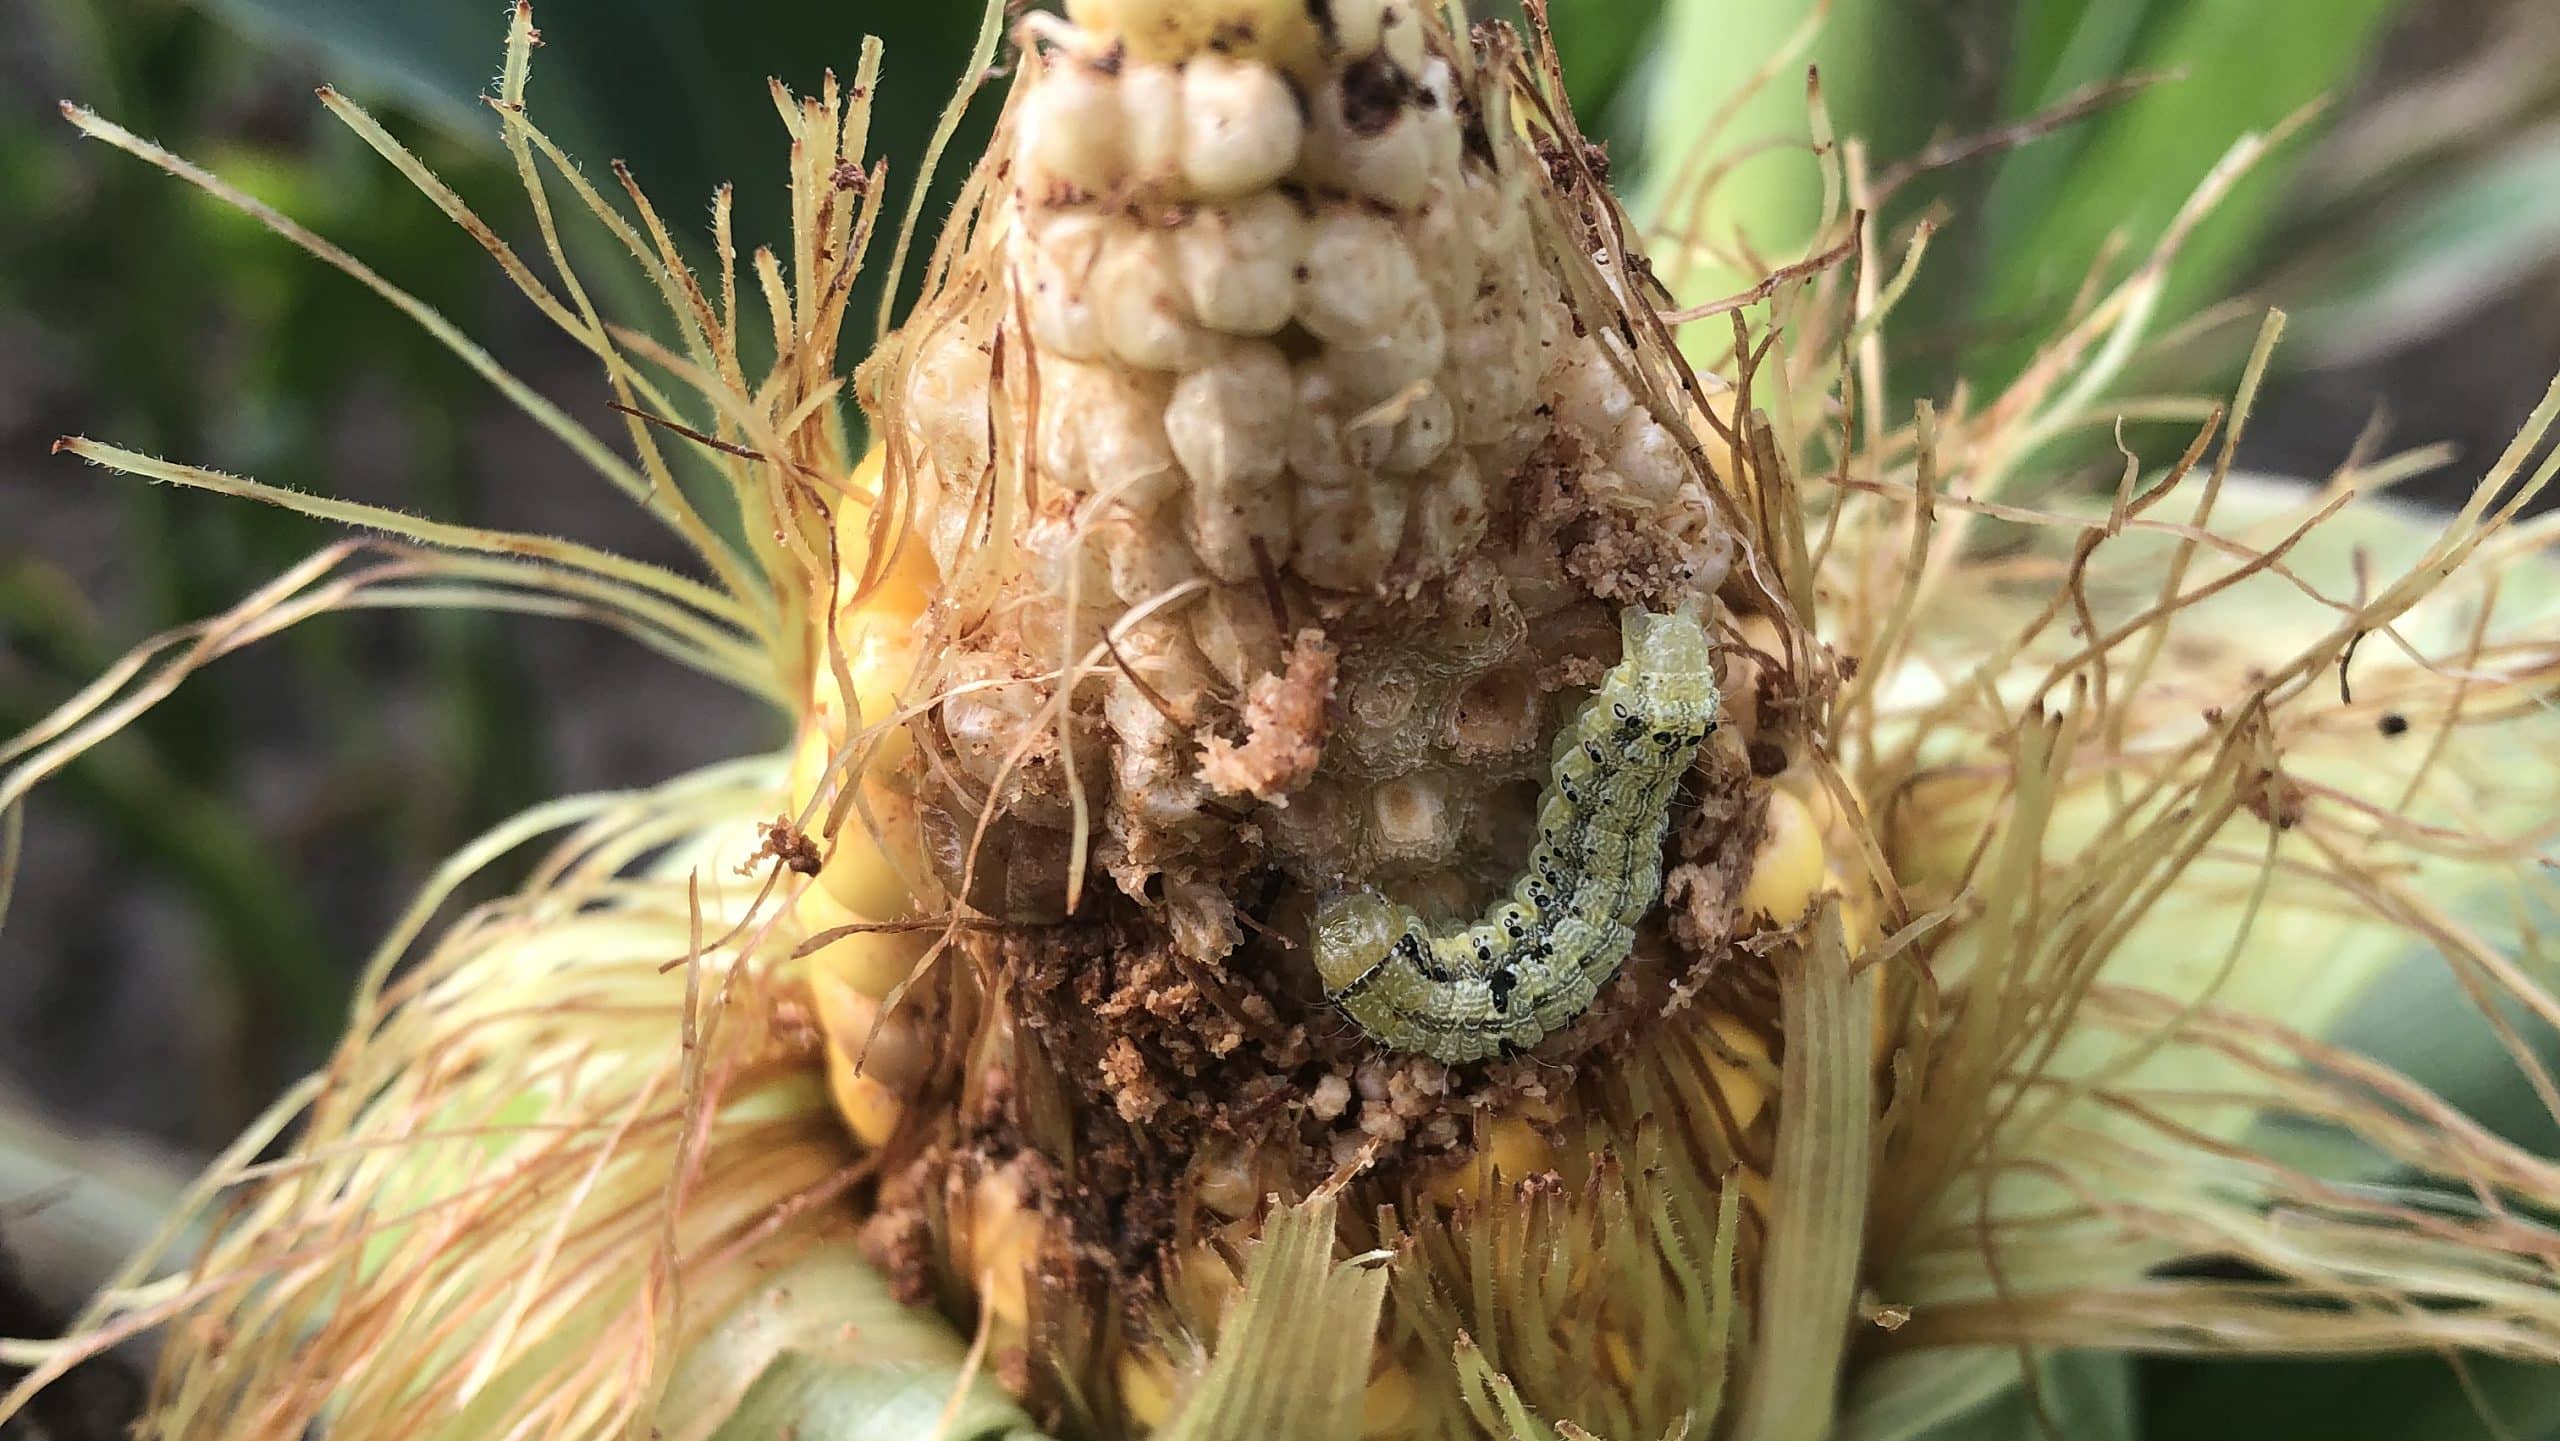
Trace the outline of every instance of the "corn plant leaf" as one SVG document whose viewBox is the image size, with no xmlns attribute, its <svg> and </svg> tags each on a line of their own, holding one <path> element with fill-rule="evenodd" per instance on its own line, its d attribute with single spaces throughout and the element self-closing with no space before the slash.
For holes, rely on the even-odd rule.
<svg viewBox="0 0 2560 1441">
<path fill-rule="evenodd" d="M 2560 1434 L 2560 1371 L 2488 1358 L 2413 1356 L 2372 1358 L 2348 1362 L 2284 1361 L 2257 1362 L 2151 1361 L 2141 1367 L 2142 1436 L 2150 1441 L 2241 1441 L 2306 1441 L 2342 1437 L 2424 1438 L 2428 1441 L 2545 1441 Z"/>
<path fill-rule="evenodd" d="M 1775 264 L 1801 258 L 1820 218 L 1824 189 L 1822 166 L 1811 145 L 1809 71 L 1819 71 L 1820 103 L 1838 133 L 1867 137 L 1886 155 L 1911 145 L 1944 95 L 1934 67 L 1896 64 L 1917 47 L 1926 8 L 1877 0 L 1772 0 L 1738 6 L 1722 0 L 1666 0 L 1649 52 L 1628 87 L 1645 158 L 1639 172 L 1621 176 L 1634 212 L 1649 225 L 1688 230 L 1701 160 L 1757 149 L 1720 180 L 1703 208 L 1703 240 Z M 1760 267 L 1726 263 L 1681 267 L 1684 297 L 1701 299 L 1738 291 L 1761 279 Z"/>
<path fill-rule="evenodd" d="M 776 78 L 800 93 L 814 92 L 825 70 L 850 78 L 865 34 L 883 40 L 889 69 L 873 112 L 874 153 L 889 160 L 893 184 L 911 178 L 977 34 L 982 7 L 966 1 L 904 6 L 797 3 L 708 8 L 681 0 L 543 0 L 535 13 L 546 42 L 538 83 L 546 128 L 591 169 L 621 158 L 670 216 L 699 215 L 716 185 L 737 181 L 740 250 L 780 240 L 787 224 L 778 188 L 765 170 L 738 171 L 776 153 L 782 132 L 765 81 Z M 490 57 L 505 29 L 501 13 L 476 6 L 412 4 L 401 0 L 220 0 L 221 12 L 272 43 L 314 52 L 336 79 L 395 92 L 422 115 L 494 149 L 499 129 L 478 98 L 491 87 Z M 981 146 L 994 107 L 985 104 L 956 140 L 954 154 L 969 155 Z M 851 314 L 869 314 L 883 267 L 874 267 L 857 287 Z M 948 199 L 966 167 L 947 167 L 939 191 Z M 690 243 L 698 226 L 679 226 L 680 240 Z"/>
<path fill-rule="evenodd" d="M 2442 331 L 2549 263 L 2560 244 L 2560 125 L 2550 125 L 2517 138 L 2403 203 L 2335 267 L 2324 267 L 2295 317 L 2307 357 L 2323 364 L 2349 364 Z"/>
<path fill-rule="evenodd" d="M 2083 19 L 2060 42 L 2040 90 L 2129 68 L 2170 78 L 2090 123 L 2075 148 L 2010 156 L 1996 184 L 1983 239 L 1989 249 L 1979 276 L 1974 322 L 1992 335 L 2014 334 L 2014 323 L 2055 312 L 2117 237 L 2138 256 L 2164 233 L 2193 180 L 2205 174 L 2238 134 L 2266 131 L 2353 80 L 2399 6 L 2396 0 L 2264 0 L 2243 4 L 2194 0 L 2154 6 L 2128 49 L 2117 44 L 2122 17 Z M 2244 275 L 2281 210 L 2292 151 L 2265 161 L 2192 236 L 2171 273 L 2162 313 L 2178 316 L 2227 291 Z M 2015 374 L 2032 348 L 2012 339 L 1979 346 L 1965 369 L 1978 383 L 1996 383 Z M 2053 6 L 2036 33 L 2056 32 L 2066 14 L 2120 7 Z"/>
</svg>

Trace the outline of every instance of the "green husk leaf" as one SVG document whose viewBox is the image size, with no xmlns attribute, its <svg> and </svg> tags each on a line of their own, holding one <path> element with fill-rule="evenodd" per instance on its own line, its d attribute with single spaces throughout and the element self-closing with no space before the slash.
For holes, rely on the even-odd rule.
<svg viewBox="0 0 2560 1441">
<path fill-rule="evenodd" d="M 848 1235 L 820 1243 L 770 1276 L 695 1342 L 675 1370 L 654 1422 L 655 1434 L 670 1441 L 700 1436 L 715 1441 L 792 1436 L 801 1441 L 906 1441 L 937 1434 L 949 1441 L 1038 1441 L 1029 1419 L 972 1359 L 967 1345 L 936 1312 L 901 1304 Z"/>
<path fill-rule="evenodd" d="M 1744 1387 L 1735 1435 L 1745 1441 L 1820 1441 L 1830 1433 L 1847 1334 L 1842 1319 L 1855 1313 L 1874 1142 L 1873 989 L 1854 973 L 1838 908 L 1827 906 L 1797 964 L 1779 963 L 1782 1032 L 1786 1042 L 1767 1255 L 1759 1277 L 1762 1294 L 1754 1342 L 1758 1359 Z"/>
<path fill-rule="evenodd" d="M 1165 1441 L 1323 1441 L 1359 1434 L 1363 1390 L 1389 1278 L 1379 1256 L 1333 1260 L 1336 1199 L 1322 1193 L 1299 1205 L 1273 1211 L 1249 1262 L 1241 1293 L 1221 1327 L 1221 1341 L 1179 1415 L 1158 1434 Z"/>
</svg>

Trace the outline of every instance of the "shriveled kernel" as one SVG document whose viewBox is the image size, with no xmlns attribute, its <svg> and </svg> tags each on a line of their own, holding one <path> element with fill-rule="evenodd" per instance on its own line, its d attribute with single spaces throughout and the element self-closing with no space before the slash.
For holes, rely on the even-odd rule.
<svg viewBox="0 0 2560 1441">
<path fill-rule="evenodd" d="M 1036 82 L 1027 88 L 1016 122 L 1017 150 L 1035 199 L 1058 200 L 1057 187 L 1087 194 L 1106 192 L 1122 181 L 1126 159 L 1124 110 L 1116 79 L 1074 57 L 1056 56 L 1045 61 Z"/>
<path fill-rule="evenodd" d="M 1276 332 L 1288 322 L 1296 302 L 1295 272 L 1305 253 L 1305 222 L 1294 204 L 1277 193 L 1262 193 L 1224 205 L 1204 207 L 1171 234 L 1173 251 L 1187 299 L 1201 324 L 1233 335 L 1260 336 Z"/>
<path fill-rule="evenodd" d="M 992 360 L 972 336 L 959 328 L 949 328 L 930 337 L 908 378 L 905 400 L 911 428 L 922 447 L 922 458 L 942 485 L 970 486 L 986 468 L 989 460 L 983 426 L 914 423 L 925 420 L 985 413 Z"/>
<path fill-rule="evenodd" d="M 1091 523 L 1092 533 L 1103 549 L 1109 569 L 1112 591 L 1125 603 L 1135 606 L 1199 577 L 1197 557 L 1173 520 L 1166 516 L 1138 516 L 1116 508 L 1107 509 Z"/>
<path fill-rule="evenodd" d="M 1463 450 L 1452 451 L 1416 484 L 1416 503 L 1409 521 L 1417 563 L 1425 573 L 1436 573 L 1474 549 L 1487 533 L 1490 520 L 1489 502 L 1472 459 Z"/>
<path fill-rule="evenodd" d="M 1371 804 L 1372 841 L 1381 858 L 1391 863 L 1416 866 L 1441 864 L 1454 855 L 1465 828 L 1466 794 L 1450 773 L 1433 767 L 1381 780 L 1373 793 Z"/>
<path fill-rule="evenodd" d="M 1768 794 L 1765 833 L 1752 862 L 1752 869 L 1738 902 L 1741 915 L 1747 920 L 1791 924 L 1801 918 L 1825 883 L 1825 856 L 1822 835 L 1806 805 L 1785 791 L 1773 790 Z"/>
<path fill-rule="evenodd" d="M 1297 102 L 1277 72 L 1259 63 L 1203 55 L 1183 67 L 1182 171 L 1194 194 L 1206 199 L 1222 199 L 1262 190 L 1287 173 L 1298 159 L 1302 128 Z"/>
<path fill-rule="evenodd" d="M 1363 476 L 1339 487 L 1308 486 L 1300 495 L 1294 568 L 1312 585 L 1334 591 L 1363 591 L 1377 588 L 1394 558 L 1412 500 L 1410 484 L 1396 476 Z"/>
<path fill-rule="evenodd" d="M 1264 342 L 1241 342 L 1178 381 L 1164 413 L 1164 430 L 1191 483 L 1191 532 L 1202 562 L 1219 578 L 1235 582 L 1256 576 L 1260 565 L 1289 550 L 1290 493 L 1278 483 L 1293 409 L 1289 367 L 1276 348 Z"/>
<path fill-rule="evenodd" d="M 1283 647 L 1278 616 L 1274 616 L 1268 595 L 1257 586 L 1233 585 L 1212 588 L 1192 610 L 1194 639 L 1200 651 L 1227 685 L 1239 693 L 1261 676 L 1277 673 L 1282 665 Z"/>
</svg>

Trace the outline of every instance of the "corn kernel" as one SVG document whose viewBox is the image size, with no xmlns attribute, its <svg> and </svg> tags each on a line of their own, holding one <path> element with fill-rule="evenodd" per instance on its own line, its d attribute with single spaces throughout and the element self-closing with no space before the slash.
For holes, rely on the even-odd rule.
<svg viewBox="0 0 2560 1441">
<path fill-rule="evenodd" d="M 1261 1188 L 1248 1151 L 1242 1147 L 1230 1147 L 1204 1158 L 1195 1166 L 1193 1195 L 1208 1209 L 1231 1218 L 1249 1216 L 1261 1201 Z"/>
<path fill-rule="evenodd" d="M 1255 578 L 1262 558 L 1288 552 L 1291 490 L 1277 483 L 1292 415 L 1289 366 L 1274 346 L 1263 342 L 1242 342 L 1176 382 L 1164 414 L 1164 431 L 1191 484 L 1190 528 L 1197 553 L 1211 573 L 1229 582 Z"/>
<path fill-rule="evenodd" d="M 1632 1341 L 1623 1329 L 1613 1326 L 1602 1329 L 1600 1352 L 1606 1372 L 1614 1384 L 1622 1388 L 1631 1387 L 1643 1372 L 1638 1365 Z"/>
<path fill-rule="evenodd" d="M 1745 920 L 1769 921 L 1784 925 L 1801 918 L 1827 880 L 1823 837 L 1805 804 L 1787 791 L 1773 789 L 1768 794 L 1766 827 L 1738 905 Z"/>
<path fill-rule="evenodd" d="M 869 997 L 882 997 L 908 977 L 934 940 L 932 932 L 921 930 L 900 931 L 857 931 L 829 942 L 809 957 L 812 968 Z M 807 937 L 869 919 L 850 912 L 821 885 L 804 886 L 793 907 Z"/>
<path fill-rule="evenodd" d="M 1278 73 L 1259 63 L 1206 56 L 1192 60 L 1183 70 L 1183 133 L 1181 157 L 1184 177 L 1196 195 L 1210 199 L 1226 199 L 1262 190 L 1288 173 L 1297 162 L 1302 126 L 1296 99 Z"/>
<path fill-rule="evenodd" d="M 1396 226 L 1387 219 L 1349 208 L 1334 208 L 1321 213 L 1309 224 L 1306 257 L 1298 295 L 1298 319 L 1316 337 L 1333 344 L 1367 341 L 1384 335 L 1428 299 L 1414 256 Z"/>
<path fill-rule="evenodd" d="M 1421 1188 L 1424 1197 L 1445 1211 L 1480 1204 L 1489 1183 L 1513 1182 L 1554 1169 L 1555 1150 L 1543 1131 L 1524 1114 L 1508 1114 L 1494 1118 L 1486 1128 L 1485 1145 L 1463 1161 L 1433 1173 Z"/>
<path fill-rule="evenodd" d="M 1133 222 L 1116 222 L 1092 275 L 1092 299 L 1104 344 L 1122 362 L 1145 370 L 1175 372 L 1193 369 L 1209 357 L 1209 338 L 1189 313 L 1188 298 L 1178 286 L 1166 236 Z"/>
<path fill-rule="evenodd" d="M 1383 1441 L 1408 1434 L 1417 1404 L 1417 1388 L 1412 1374 L 1401 1365 L 1389 1363 L 1373 1373 L 1363 1393 L 1361 1435 L 1364 1441 Z"/>
<path fill-rule="evenodd" d="M 1763 1083 L 1753 1072 L 1725 1058 L 1718 1048 L 1699 1040 L 1696 1047 L 1706 1072 L 1723 1096 L 1726 1109 L 1737 1127 L 1747 1130 L 1764 1110 L 1768 1097 Z M 1703 1025 L 1722 1045 L 1724 1050 L 1766 1062 L 1768 1056 L 1767 1045 L 1759 1034 L 1732 1015 L 1714 1012 L 1704 1018 Z"/>
<path fill-rule="evenodd" d="M 1294 204 L 1278 193 L 1247 196 L 1226 205 L 1204 207 L 1172 234 L 1173 255 L 1188 299 L 1201 324 L 1233 335 L 1264 336 L 1280 330 L 1289 320 L 1296 302 L 1295 271 L 1303 256 L 1305 223 Z"/>
<path fill-rule="evenodd" d="M 1104 359 L 1108 353 L 1090 300 L 1092 272 L 1101 255 L 1110 223 L 1097 215 L 1054 215 L 1041 227 L 1029 246 L 1027 316 L 1033 340 L 1056 359 L 1091 362 Z M 1043 384 L 1053 384 L 1044 365 Z M 1048 421 L 1050 408 L 1044 406 L 1042 419 Z"/>
<path fill-rule="evenodd" d="M 979 1301 L 998 1323 L 1019 1329 L 1027 1326 L 1032 1277 L 1038 1262 L 1044 1228 L 1040 1213 L 1024 1204 L 1017 1178 L 1000 1170 L 981 1176 L 974 1190 L 971 1223 L 964 1260 L 974 1282 L 983 1288 Z"/>
<path fill-rule="evenodd" d="M 1188 1247 L 1167 1275 L 1167 1301 L 1190 1333 L 1204 1340 L 1214 1340 L 1228 1305 L 1241 1288 L 1241 1276 L 1217 1245 L 1204 1242 Z"/>
<path fill-rule="evenodd" d="M 1109 191 L 1123 179 L 1126 163 L 1122 101 L 1115 78 L 1073 57 L 1059 56 L 1044 64 L 1037 84 L 1029 87 L 1017 119 L 1017 146 L 1029 184 L 1066 187 L 1088 193 Z"/>
<path fill-rule="evenodd" d="M 1131 1420 L 1141 1427 L 1151 1430 L 1161 1426 L 1173 1413 L 1176 1397 L 1177 1377 L 1171 1361 L 1159 1353 L 1133 1350 L 1122 1354 L 1114 1368 L 1121 1404 Z"/>
<path fill-rule="evenodd" d="M 1120 78 L 1126 148 L 1131 184 L 1153 191 L 1171 194 L 1180 190 L 1183 131 L 1182 84 L 1180 70 L 1164 64 L 1131 64 L 1124 69 Z"/>
</svg>

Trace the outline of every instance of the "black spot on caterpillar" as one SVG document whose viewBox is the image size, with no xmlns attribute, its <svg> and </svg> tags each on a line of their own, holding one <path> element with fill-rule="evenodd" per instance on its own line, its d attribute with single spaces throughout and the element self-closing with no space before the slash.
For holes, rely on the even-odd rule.
<svg viewBox="0 0 2560 1441">
<path fill-rule="evenodd" d="M 1559 734 L 1538 816 L 1538 835 L 1528 863 L 1507 894 L 1470 925 L 1434 932 L 1411 910 L 1367 889 L 1336 892 L 1320 902 L 1314 922 L 1313 958 L 1329 998 L 1380 1045 L 1458 1064 L 1529 1047 L 1582 1014 L 1626 960 L 1637 925 L 1660 897 L 1662 848 L 1673 792 L 1714 723 L 1718 704 L 1707 637 L 1695 618 L 1630 610 L 1623 618 L 1624 655 Z"/>
</svg>

